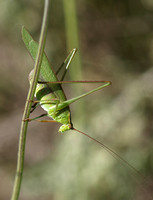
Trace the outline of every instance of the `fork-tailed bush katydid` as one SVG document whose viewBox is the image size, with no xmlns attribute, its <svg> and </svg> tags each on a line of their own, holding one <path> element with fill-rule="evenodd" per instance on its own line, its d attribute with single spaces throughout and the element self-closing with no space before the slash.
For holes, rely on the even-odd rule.
<svg viewBox="0 0 153 200">
<path fill-rule="evenodd" d="M 110 85 L 112 83 L 109 81 L 63 81 L 69 65 L 77 49 L 73 49 L 68 56 L 56 73 L 51 69 L 49 62 L 45 54 L 43 55 L 43 59 L 41 65 L 39 80 L 36 87 L 35 96 L 39 102 L 41 106 L 47 113 L 46 115 L 50 117 L 55 121 L 64 124 L 60 127 L 59 132 L 64 132 L 71 129 L 74 129 L 71 120 L 71 115 L 69 105 L 78 100 L 92 93 L 105 87 Z M 65 84 L 67 83 L 102 83 L 102 85 L 86 93 L 74 98 L 67 100 L 64 92 L 61 86 L 61 84 Z M 32 38 L 25 28 L 22 29 L 22 34 L 23 40 L 25 44 L 33 59 L 35 60 L 38 47 L 38 45 Z M 63 75 L 60 81 L 58 80 L 56 75 L 58 74 L 62 67 L 66 66 L 66 67 Z M 32 70 L 29 75 L 30 84 L 33 76 L 33 70 Z"/>
<path fill-rule="evenodd" d="M 59 128 L 59 132 L 64 132 L 69 130 L 73 130 L 78 132 L 88 137 L 94 141 L 99 144 L 107 151 L 116 159 L 121 161 L 121 163 L 126 165 L 131 169 L 135 171 L 138 174 L 142 176 L 135 168 L 111 149 L 102 143 L 92 137 L 81 131 L 74 128 L 71 119 L 71 115 L 69 105 L 74 102 L 86 96 L 107 86 L 111 85 L 111 81 L 63 81 L 68 68 L 71 61 L 77 49 L 73 49 L 68 56 L 56 73 L 53 70 L 50 66 L 49 62 L 44 52 L 40 71 L 39 80 L 36 88 L 35 95 L 36 99 L 37 97 L 37 103 L 41 105 L 41 106 L 47 113 L 33 119 L 25 119 L 30 121 L 36 119 L 36 120 L 41 117 L 43 116 L 47 116 L 52 118 L 52 120 L 40 120 L 38 121 L 47 122 L 58 122 L 62 124 L 63 125 Z M 86 93 L 74 98 L 67 100 L 64 92 L 61 85 L 63 84 L 67 84 L 68 83 L 102 83 L 102 85 Z M 23 26 L 22 33 L 22 38 L 29 52 L 33 59 L 34 61 L 36 58 L 36 56 L 38 48 L 38 44 L 33 39 L 26 29 Z M 64 73 L 60 81 L 57 78 L 58 73 L 59 73 L 63 66 L 64 67 L 65 67 Z M 33 75 L 33 70 L 32 70 L 29 75 L 29 81 L 31 82 Z"/>
</svg>

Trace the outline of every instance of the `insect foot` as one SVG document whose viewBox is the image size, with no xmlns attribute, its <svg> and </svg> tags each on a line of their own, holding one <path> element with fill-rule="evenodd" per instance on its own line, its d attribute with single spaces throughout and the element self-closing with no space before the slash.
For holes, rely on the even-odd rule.
<svg viewBox="0 0 153 200">
<path fill-rule="evenodd" d="M 29 118 L 27 118 L 22 121 L 26 122 L 26 121 L 30 122 L 32 120 Z"/>
</svg>

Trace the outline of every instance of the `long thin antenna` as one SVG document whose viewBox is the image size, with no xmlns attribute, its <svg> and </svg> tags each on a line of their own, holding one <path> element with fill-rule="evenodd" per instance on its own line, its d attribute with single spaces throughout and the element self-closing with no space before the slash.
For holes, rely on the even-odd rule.
<svg viewBox="0 0 153 200">
<path fill-rule="evenodd" d="M 101 142 L 92 137 L 85 133 L 81 131 L 74 128 L 71 129 L 76 131 L 77 131 L 77 132 L 82 134 L 89 138 L 100 145 L 101 146 L 108 152 L 117 160 L 121 161 L 122 166 L 124 164 L 125 164 L 132 170 L 134 171 L 139 175 L 145 179 L 145 177 L 135 168 L 124 159 L 114 151 L 107 146 Z"/>
<path fill-rule="evenodd" d="M 135 168 L 130 164 L 123 158 L 110 148 L 101 142 L 92 137 L 85 133 L 77 129 L 73 128 L 70 128 L 73 130 L 84 135 L 85 136 L 89 138 L 98 144 L 102 147 L 109 153 L 117 160 L 121 162 L 119 163 L 123 165 L 124 166 L 125 164 L 127 168 L 128 166 L 130 170 L 131 168 L 131 170 L 136 173 L 135 176 L 137 175 L 143 178 L 143 181 L 148 185 L 147 183 L 149 183 L 149 186 L 150 184 L 152 188 L 152 181 L 148 181 L 146 177 L 142 174 Z M 153 200 L 153 199 L 150 195 L 150 194 L 147 193 L 148 198 L 151 200 Z M 145 193 L 147 192 L 143 187 L 142 189 Z"/>
</svg>

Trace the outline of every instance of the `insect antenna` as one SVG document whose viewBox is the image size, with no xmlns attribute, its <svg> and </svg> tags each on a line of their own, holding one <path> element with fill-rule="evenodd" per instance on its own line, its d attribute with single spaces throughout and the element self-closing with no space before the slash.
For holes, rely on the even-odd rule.
<svg viewBox="0 0 153 200">
<path fill-rule="evenodd" d="M 123 165 L 123 163 L 125 164 L 131 169 L 135 171 L 138 175 L 143 176 L 139 171 L 130 164 L 124 159 L 114 151 L 107 146 L 101 142 L 92 137 L 85 133 L 77 129 L 73 128 L 72 130 L 78 131 L 77 132 L 82 134 L 89 138 L 100 145 L 102 147 L 113 156 L 116 160 L 120 160 Z M 144 176 L 143 178 L 145 178 Z"/>
<path fill-rule="evenodd" d="M 120 165 L 121 163 L 125 168 L 125 166 L 129 168 L 133 173 L 135 172 L 135 174 L 132 175 L 135 176 L 135 177 L 138 182 L 137 178 L 139 177 L 140 179 L 140 176 L 143 180 L 142 189 L 147 195 L 150 200 L 153 200 L 152 195 L 151 197 L 149 193 L 148 195 L 147 190 L 146 188 L 145 190 L 144 184 L 149 185 L 147 186 L 152 187 L 153 184 L 152 181 L 148 180 L 147 177 L 146 177 L 134 167 L 123 158 L 110 148 L 101 142 L 87 134 L 77 129 L 73 128 L 70 129 L 73 130 L 79 133 L 80 133 L 85 136 L 89 138 L 98 144 L 103 148 L 110 154 L 118 161 L 120 161 Z"/>
</svg>

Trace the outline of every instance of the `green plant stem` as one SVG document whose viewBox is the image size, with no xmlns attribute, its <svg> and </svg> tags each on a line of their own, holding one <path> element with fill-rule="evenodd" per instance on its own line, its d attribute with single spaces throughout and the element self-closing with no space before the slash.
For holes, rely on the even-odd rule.
<svg viewBox="0 0 153 200">
<path fill-rule="evenodd" d="M 73 66 L 69 72 L 71 80 L 82 80 L 82 65 L 80 53 L 79 36 L 78 25 L 77 15 L 76 6 L 75 0 L 63 0 L 64 15 L 65 19 L 66 38 L 67 47 L 68 51 L 69 51 L 74 48 L 75 48 L 79 49 L 79 51 L 76 55 L 76 56 L 71 65 Z M 83 101 L 83 99 L 79 104 L 80 109 L 76 109 L 75 114 L 75 116 L 79 119 L 79 123 L 80 125 L 82 121 L 84 121 L 83 116 L 84 105 Z M 74 90 L 75 92 L 75 96 L 79 95 L 83 92 L 81 88 L 73 86 L 73 92 Z M 75 90 L 74 88 L 75 87 Z"/>
<path fill-rule="evenodd" d="M 36 86 L 38 79 L 40 70 L 42 58 L 44 50 L 47 32 L 47 26 L 49 7 L 49 1 L 51 0 L 45 0 L 44 11 L 42 24 L 40 37 L 39 42 L 39 46 L 36 60 L 34 68 L 34 74 L 33 78 L 32 83 L 30 86 L 29 91 L 27 98 L 23 115 L 22 120 L 20 132 L 19 142 L 18 153 L 17 166 L 16 173 L 13 190 L 11 200 L 18 200 L 20 192 L 21 185 L 23 172 L 24 166 L 25 145 L 26 143 L 26 136 L 28 124 L 28 121 L 25 120 L 29 117 L 32 104 L 31 100 L 34 98 L 34 94 L 35 92 Z"/>
</svg>

